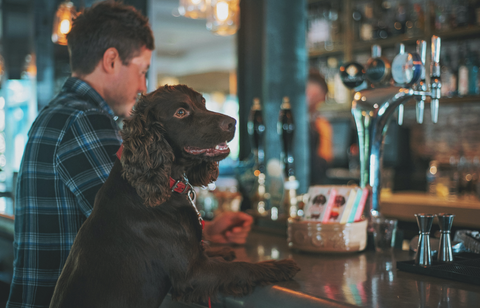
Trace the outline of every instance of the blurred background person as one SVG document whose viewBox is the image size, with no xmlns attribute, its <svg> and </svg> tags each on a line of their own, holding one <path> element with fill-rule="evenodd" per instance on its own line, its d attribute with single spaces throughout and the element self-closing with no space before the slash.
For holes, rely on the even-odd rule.
<svg viewBox="0 0 480 308">
<path fill-rule="evenodd" d="M 328 92 L 328 88 L 325 79 L 318 70 L 311 68 L 309 71 L 306 89 L 306 96 L 308 107 L 310 124 L 309 129 L 311 166 L 310 181 L 310 185 L 317 185 L 326 184 L 326 172 L 328 164 L 332 161 L 333 157 L 332 134 L 332 128 L 329 122 L 326 118 L 322 117 L 319 111 L 319 107 L 324 103 Z"/>
</svg>

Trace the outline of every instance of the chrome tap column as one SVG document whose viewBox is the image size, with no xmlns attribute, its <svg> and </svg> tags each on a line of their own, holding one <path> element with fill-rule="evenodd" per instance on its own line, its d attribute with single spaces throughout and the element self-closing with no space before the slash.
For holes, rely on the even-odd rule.
<svg viewBox="0 0 480 308">
<path fill-rule="evenodd" d="M 422 87 L 421 72 L 423 67 L 421 55 L 414 53 L 410 54 L 404 53 L 396 57 L 392 68 L 395 81 L 397 86 L 388 86 L 365 89 L 355 93 L 352 105 L 352 114 L 355 120 L 359 141 L 361 172 L 360 187 L 368 185 L 372 187 L 371 209 L 374 216 L 378 216 L 381 184 L 381 173 L 384 138 L 392 115 L 401 105 L 413 98 L 420 98 L 420 103 L 423 98 L 428 96 L 432 97 L 432 120 L 435 124 L 438 119 L 438 100 L 440 96 L 440 67 L 439 63 L 440 53 L 440 37 L 432 36 L 431 93 Z M 422 51 L 422 44 L 420 40 L 418 49 Z M 418 116 L 417 120 L 421 123 L 423 117 Z M 396 71 L 399 67 L 402 71 Z"/>
</svg>

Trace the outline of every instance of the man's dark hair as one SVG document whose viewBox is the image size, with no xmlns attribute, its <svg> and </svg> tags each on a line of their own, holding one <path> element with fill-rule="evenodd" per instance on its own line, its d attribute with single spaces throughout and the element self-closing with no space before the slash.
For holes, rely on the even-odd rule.
<svg viewBox="0 0 480 308">
<path fill-rule="evenodd" d="M 72 28 L 67 36 L 71 70 L 74 72 L 84 75 L 91 73 L 102 58 L 106 50 L 112 47 L 116 48 L 118 52 L 123 64 L 127 65 L 131 59 L 140 53 L 140 49 L 144 46 L 150 50 L 154 50 L 154 38 L 147 18 L 145 17 L 133 7 L 111 1 L 98 3 L 87 9 L 76 18 L 73 22 Z"/>
<path fill-rule="evenodd" d="M 311 68 L 310 67 L 308 77 L 308 81 L 311 82 L 318 84 L 323 90 L 325 94 L 328 93 L 328 87 L 324 77 L 323 77 L 317 69 Z"/>
</svg>

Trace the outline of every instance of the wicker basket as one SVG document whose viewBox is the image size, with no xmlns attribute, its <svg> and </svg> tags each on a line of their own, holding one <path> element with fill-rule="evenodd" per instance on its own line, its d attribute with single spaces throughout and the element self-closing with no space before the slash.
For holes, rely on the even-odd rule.
<svg viewBox="0 0 480 308">
<path fill-rule="evenodd" d="M 288 243 L 290 248 L 311 252 L 319 252 L 340 253 L 361 251 L 365 249 L 367 241 L 367 220 L 351 223 L 342 224 L 338 223 L 324 223 L 312 221 L 301 221 L 290 218 L 288 221 Z"/>
</svg>

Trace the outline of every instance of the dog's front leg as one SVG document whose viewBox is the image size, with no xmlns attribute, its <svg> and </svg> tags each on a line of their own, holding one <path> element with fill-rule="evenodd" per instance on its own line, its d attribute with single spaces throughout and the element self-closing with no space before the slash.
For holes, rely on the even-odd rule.
<svg viewBox="0 0 480 308">
<path fill-rule="evenodd" d="M 171 279 L 173 287 L 172 294 L 174 298 L 180 298 L 188 302 L 192 302 L 207 301 L 210 297 L 213 301 L 219 292 L 225 295 L 236 296 L 242 296 L 251 293 L 256 285 L 263 285 L 279 281 L 283 281 L 291 279 L 300 269 L 293 260 L 267 261 L 258 263 L 236 262 L 226 262 L 220 259 L 212 258 L 203 255 L 191 264 L 190 270 L 186 274 L 182 280 L 181 277 Z"/>
</svg>

